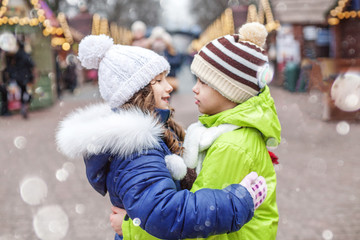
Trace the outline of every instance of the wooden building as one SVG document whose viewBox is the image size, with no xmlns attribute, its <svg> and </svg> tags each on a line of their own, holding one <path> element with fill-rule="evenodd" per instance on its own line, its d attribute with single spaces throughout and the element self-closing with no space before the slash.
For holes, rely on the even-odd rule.
<svg viewBox="0 0 360 240">
<path fill-rule="evenodd" d="M 327 13 L 327 22 L 332 36 L 329 57 L 318 58 L 312 62 L 312 73 L 309 88 L 312 89 L 317 89 L 323 92 L 325 97 L 325 107 L 323 117 L 326 120 L 360 120 L 360 110 L 354 111 L 345 111 L 334 105 L 336 99 L 330 94 L 335 80 L 347 72 L 355 72 L 360 73 L 360 0 L 338 0 Z M 356 95 L 359 97 L 360 93 Z"/>
<path fill-rule="evenodd" d="M 35 84 L 32 90 L 32 98 L 31 107 L 32 109 L 44 107 L 52 105 L 56 99 L 55 85 L 56 81 L 54 51 L 56 49 L 60 49 L 64 51 L 68 51 L 72 42 L 71 35 L 69 35 L 64 18 L 59 18 L 52 13 L 44 0 L 2 0 L 0 10 L 0 33 L 9 32 L 13 34 L 24 42 L 26 50 L 31 54 L 32 58 L 36 65 L 34 77 Z"/>
</svg>

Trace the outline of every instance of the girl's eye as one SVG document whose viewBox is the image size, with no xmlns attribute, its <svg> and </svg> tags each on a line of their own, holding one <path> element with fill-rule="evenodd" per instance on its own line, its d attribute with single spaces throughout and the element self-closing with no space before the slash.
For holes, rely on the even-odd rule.
<svg viewBox="0 0 360 240">
<path fill-rule="evenodd" d="M 199 83 L 204 84 L 206 84 L 204 82 L 199 79 L 198 78 Z"/>
<path fill-rule="evenodd" d="M 157 83 L 159 83 L 163 80 L 161 79 L 155 79 L 150 82 L 152 86 L 153 85 Z"/>
</svg>

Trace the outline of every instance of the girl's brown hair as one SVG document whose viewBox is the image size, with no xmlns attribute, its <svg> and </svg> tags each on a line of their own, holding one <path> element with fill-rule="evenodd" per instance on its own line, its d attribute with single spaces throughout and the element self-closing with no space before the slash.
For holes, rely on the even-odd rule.
<svg viewBox="0 0 360 240">
<path fill-rule="evenodd" d="M 182 155 L 183 153 L 183 149 L 182 145 L 185 136 L 185 132 L 183 128 L 178 124 L 174 121 L 173 116 L 174 109 L 169 109 L 171 110 L 171 114 L 168 120 L 165 125 L 164 141 L 169 148 L 171 152 L 175 154 Z M 154 94 L 150 83 L 148 85 L 135 94 L 131 99 L 122 106 L 123 109 L 129 109 L 134 107 L 138 107 L 140 109 L 144 112 L 149 112 L 155 115 L 155 101 Z M 185 177 L 180 181 L 181 188 L 190 190 L 195 180 L 197 175 L 194 169 L 187 168 L 187 173 Z"/>
<path fill-rule="evenodd" d="M 169 118 L 165 124 L 164 140 L 166 144 L 169 148 L 171 152 L 180 155 L 182 154 L 183 150 L 182 144 L 184 139 L 185 134 L 184 130 L 180 125 L 175 122 L 173 118 L 173 114 L 174 110 L 171 108 L 171 114 Z M 139 91 L 128 101 L 122 105 L 122 109 L 129 109 L 135 107 L 139 108 L 144 112 L 149 112 L 155 115 L 155 101 L 154 94 L 150 83 L 148 85 Z"/>
</svg>

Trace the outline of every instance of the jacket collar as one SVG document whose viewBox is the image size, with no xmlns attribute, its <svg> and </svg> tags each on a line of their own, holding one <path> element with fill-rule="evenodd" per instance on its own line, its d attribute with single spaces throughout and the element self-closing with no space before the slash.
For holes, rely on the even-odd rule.
<svg viewBox="0 0 360 240">
<path fill-rule="evenodd" d="M 155 108 L 155 112 L 160 119 L 159 119 L 161 123 L 165 124 L 168 120 L 170 116 L 171 112 L 169 109 L 163 109 Z"/>
<path fill-rule="evenodd" d="M 278 118 L 275 106 L 273 99 L 270 94 L 269 86 L 266 86 L 259 95 L 253 97 L 231 109 L 224 111 L 214 115 L 203 115 L 199 117 L 199 121 L 206 127 L 214 127 L 218 126 L 222 124 L 230 124 L 235 125 L 241 127 L 247 127 L 254 128 L 261 132 L 266 142 L 270 139 L 272 143 L 273 142 L 280 143 L 281 126 Z"/>
</svg>

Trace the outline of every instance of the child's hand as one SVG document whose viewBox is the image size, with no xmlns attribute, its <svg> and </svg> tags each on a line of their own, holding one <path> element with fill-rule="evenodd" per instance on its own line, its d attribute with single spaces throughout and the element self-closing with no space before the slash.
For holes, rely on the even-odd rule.
<svg viewBox="0 0 360 240">
<path fill-rule="evenodd" d="M 267 191 L 267 187 L 265 179 L 261 176 L 260 175 L 260 178 L 256 172 L 252 172 L 246 176 L 245 177 L 240 183 L 240 185 L 244 186 L 248 191 L 252 197 L 254 205 L 254 209 L 257 209 L 264 201 L 266 197 Z"/>
<path fill-rule="evenodd" d="M 121 236 L 122 236 L 122 225 L 124 218 L 127 213 L 126 210 L 113 206 L 111 208 L 112 212 L 110 215 L 110 220 L 111 226 L 115 232 Z"/>
</svg>

